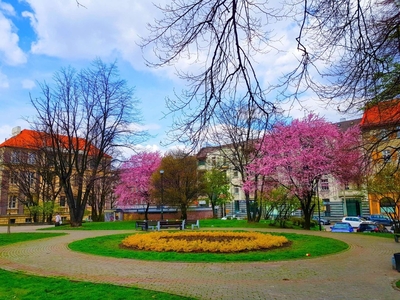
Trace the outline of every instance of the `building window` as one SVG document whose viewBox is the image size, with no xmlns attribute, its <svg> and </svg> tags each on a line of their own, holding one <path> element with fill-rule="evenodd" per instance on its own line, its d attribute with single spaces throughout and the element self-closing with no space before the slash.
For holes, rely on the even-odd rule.
<svg viewBox="0 0 400 300">
<path fill-rule="evenodd" d="M 25 177 L 24 175 L 24 180 L 26 180 L 26 183 L 24 183 L 30 185 L 28 186 L 33 186 L 35 182 L 35 172 L 26 172 Z"/>
<path fill-rule="evenodd" d="M 18 163 L 19 161 L 19 153 L 17 151 L 13 151 L 11 154 L 11 163 Z"/>
<path fill-rule="evenodd" d="M 238 178 L 238 171 L 233 171 L 233 178 Z"/>
<path fill-rule="evenodd" d="M 213 167 L 217 166 L 217 161 L 215 156 L 214 155 L 211 159 L 212 163 L 212 166 L 215 166 Z"/>
<path fill-rule="evenodd" d="M 66 197 L 65 196 L 61 196 L 60 199 L 60 205 L 61 207 L 65 207 L 66 203 Z"/>
<path fill-rule="evenodd" d="M 390 161 L 391 157 L 391 153 L 390 150 L 383 150 L 382 153 L 382 158 L 385 163 Z"/>
<path fill-rule="evenodd" d="M 12 171 L 11 170 L 10 179 L 10 183 L 13 184 L 17 184 L 18 182 L 18 172 Z"/>
<path fill-rule="evenodd" d="M 345 186 L 345 190 L 349 190 L 350 188 L 349 189 L 349 184 L 347 183 L 345 183 L 344 188 Z"/>
<path fill-rule="evenodd" d="M 29 164 L 33 164 L 31 165 L 35 164 L 36 160 L 36 154 L 34 153 L 28 153 L 27 163 Z"/>
<path fill-rule="evenodd" d="M 17 202 L 17 196 L 13 195 L 12 195 L 8 197 L 10 198 L 9 199 L 8 208 L 12 209 L 16 208 Z"/>
<path fill-rule="evenodd" d="M 234 187 L 234 194 L 237 195 L 239 194 L 239 188 L 238 187 Z"/>
<path fill-rule="evenodd" d="M 382 129 L 380 133 L 380 137 L 382 141 L 387 141 L 389 138 L 389 134 L 388 130 L 384 129 Z"/>
<path fill-rule="evenodd" d="M 321 190 L 326 191 L 330 190 L 329 189 L 329 184 L 328 179 L 321 179 Z"/>
</svg>

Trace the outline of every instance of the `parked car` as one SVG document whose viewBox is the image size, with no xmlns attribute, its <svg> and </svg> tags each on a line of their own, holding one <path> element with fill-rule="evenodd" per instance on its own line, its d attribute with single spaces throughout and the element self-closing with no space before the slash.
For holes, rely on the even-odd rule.
<svg viewBox="0 0 400 300">
<path fill-rule="evenodd" d="M 352 226 L 349 223 L 345 222 L 336 222 L 331 228 L 331 232 L 346 232 L 351 233 L 349 232 L 354 232 L 354 230 Z"/>
<path fill-rule="evenodd" d="M 342 222 L 346 222 L 350 224 L 353 228 L 358 228 L 361 222 L 365 222 L 366 220 L 364 218 L 358 217 L 346 216 L 348 217 L 343 217 Z"/>
<path fill-rule="evenodd" d="M 376 214 L 372 214 L 374 215 L 370 215 L 369 220 L 374 222 L 377 223 L 381 224 L 385 226 L 392 226 L 393 222 L 390 218 L 384 215 Z"/>
<path fill-rule="evenodd" d="M 370 221 L 366 221 L 361 223 L 357 229 L 357 232 L 388 232 L 387 228 L 382 224 L 378 224 L 374 222 Z"/>
<path fill-rule="evenodd" d="M 319 216 L 314 216 L 312 219 L 318 223 L 319 223 L 322 225 L 330 225 L 330 220 L 320 217 L 322 218 L 317 217 Z M 319 222 L 318 221 L 319 219 Z"/>
</svg>

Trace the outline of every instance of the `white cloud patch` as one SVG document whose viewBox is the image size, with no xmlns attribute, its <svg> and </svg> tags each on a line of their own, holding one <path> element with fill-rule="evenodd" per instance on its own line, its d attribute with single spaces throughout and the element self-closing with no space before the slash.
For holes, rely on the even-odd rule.
<svg viewBox="0 0 400 300">
<path fill-rule="evenodd" d="M 0 61 L 4 64 L 13 65 L 17 65 L 21 64 L 26 63 L 27 59 L 25 53 L 18 47 L 19 38 L 16 33 L 16 29 L 9 17 L 15 15 L 15 12 L 12 6 L 6 3 L 0 2 Z"/>
<path fill-rule="evenodd" d="M 34 81 L 29 79 L 24 79 L 26 80 L 22 80 L 21 84 L 22 84 L 23 89 L 29 89 L 29 90 L 33 89 L 36 85 Z"/>
<path fill-rule="evenodd" d="M 32 44 L 31 51 L 35 54 L 42 54 L 67 59 L 92 59 L 97 56 L 102 58 L 113 57 L 118 54 L 137 68 L 144 68 L 141 51 L 138 45 L 140 35 L 144 35 L 147 22 L 154 19 L 154 7 L 150 1 L 142 1 L 120 0 L 118 2 L 108 1 L 83 0 L 79 1 L 84 7 L 77 5 L 75 1 L 54 0 L 50 1 L 34 0 L 27 0 L 34 13 L 24 12 L 23 16 L 28 17 L 37 35 L 37 41 Z"/>
</svg>

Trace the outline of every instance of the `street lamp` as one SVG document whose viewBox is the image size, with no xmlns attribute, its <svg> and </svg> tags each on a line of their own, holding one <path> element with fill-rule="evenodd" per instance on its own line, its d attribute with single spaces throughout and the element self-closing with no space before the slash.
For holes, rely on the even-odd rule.
<svg viewBox="0 0 400 300">
<path fill-rule="evenodd" d="M 164 191 L 163 182 L 163 178 L 164 170 L 160 170 L 161 182 L 161 220 L 163 220 L 163 204 L 164 200 L 163 197 Z"/>
<path fill-rule="evenodd" d="M 319 197 L 319 188 L 318 188 L 320 177 L 319 175 L 316 179 L 316 192 L 318 213 L 318 219 L 319 231 L 322 231 L 321 220 L 320 204 Z"/>
</svg>

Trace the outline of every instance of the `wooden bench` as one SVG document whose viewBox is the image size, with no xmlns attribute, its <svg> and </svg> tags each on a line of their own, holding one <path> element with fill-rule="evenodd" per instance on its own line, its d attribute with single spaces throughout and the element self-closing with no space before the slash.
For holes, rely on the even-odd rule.
<svg viewBox="0 0 400 300">
<path fill-rule="evenodd" d="M 183 227 L 184 228 L 191 226 L 191 228 L 192 230 L 197 227 L 199 229 L 200 227 L 199 220 L 184 220 Z"/>
<path fill-rule="evenodd" d="M 143 230 L 147 231 L 149 228 L 153 230 L 157 227 L 157 223 L 156 221 L 152 221 L 145 220 L 141 221 L 136 221 L 135 227 L 137 228 L 135 229 L 141 228 Z"/>
<path fill-rule="evenodd" d="M 157 224 L 157 229 L 158 231 L 164 228 L 179 228 L 181 231 L 184 227 L 183 221 L 178 220 L 174 221 L 170 220 L 166 220 L 164 221 L 158 221 Z"/>
</svg>

